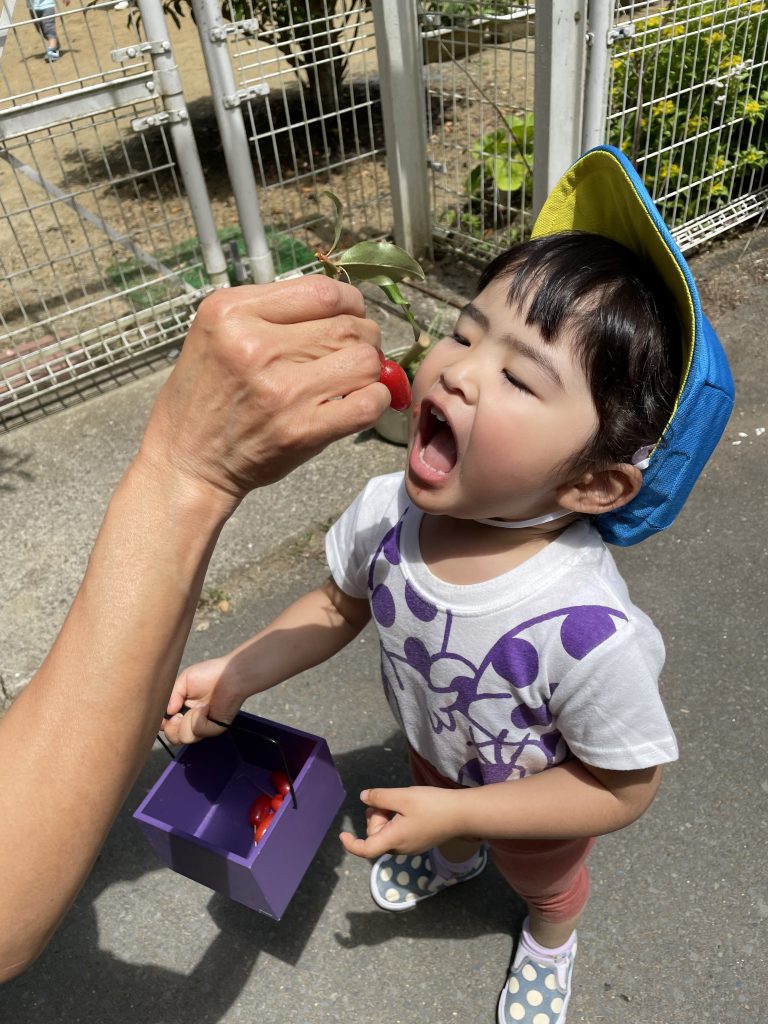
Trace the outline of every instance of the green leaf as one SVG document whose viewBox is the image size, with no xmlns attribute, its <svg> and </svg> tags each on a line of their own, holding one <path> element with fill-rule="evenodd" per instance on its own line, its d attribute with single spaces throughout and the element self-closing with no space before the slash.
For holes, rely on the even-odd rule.
<svg viewBox="0 0 768 1024">
<path fill-rule="evenodd" d="M 373 283 L 378 284 L 393 303 L 400 306 L 412 328 L 414 335 L 414 339 L 418 340 L 421 334 L 421 328 L 411 312 L 410 307 L 410 303 L 403 297 L 398 288 L 396 283 L 388 281 L 384 278 L 380 278 Z"/>
<path fill-rule="evenodd" d="M 524 168 L 520 162 L 503 159 L 498 159 L 494 162 L 493 171 L 493 176 L 496 186 L 500 191 L 507 192 L 513 192 L 517 191 L 522 187 L 525 175 Z"/>
<path fill-rule="evenodd" d="M 329 190 L 325 190 L 322 194 L 330 198 L 335 208 L 335 233 L 332 245 L 328 251 L 328 254 L 334 252 L 338 244 L 342 232 L 343 214 L 343 206 L 340 200 L 336 194 Z"/>
<path fill-rule="evenodd" d="M 382 241 L 364 241 L 354 245 L 344 253 L 334 262 L 341 267 L 353 278 L 360 280 L 371 280 L 378 276 L 385 276 L 393 281 L 398 281 L 409 276 L 424 279 L 425 275 L 419 263 L 403 249 L 393 243 Z"/>
</svg>

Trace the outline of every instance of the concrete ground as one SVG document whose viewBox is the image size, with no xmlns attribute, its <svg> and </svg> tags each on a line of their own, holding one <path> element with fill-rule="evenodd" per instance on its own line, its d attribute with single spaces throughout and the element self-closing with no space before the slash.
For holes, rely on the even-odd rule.
<svg viewBox="0 0 768 1024">
<path fill-rule="evenodd" d="M 569 1024 L 746 1024 L 768 1020 L 766 748 L 761 729 L 766 720 L 766 491 L 768 487 L 768 355 L 764 341 L 768 310 L 768 231 L 760 228 L 731 238 L 691 260 L 707 309 L 730 355 L 739 393 L 727 432 L 678 522 L 661 537 L 616 555 L 635 599 L 661 626 L 669 652 L 662 690 L 682 750 L 651 810 L 634 826 L 600 841 L 592 859 L 593 897 L 583 924 Z M 361 829 L 360 788 L 406 782 L 402 745 L 378 686 L 375 639 L 369 630 L 332 661 L 247 704 L 249 710 L 327 737 L 348 796 L 281 922 L 259 915 L 161 866 L 130 815 L 169 759 L 157 743 L 73 909 L 36 966 L 0 990 L 0 1020 L 14 1024 L 285 1024 L 446 1024 L 491 1024 L 522 907 L 494 870 L 402 916 L 377 911 L 367 894 L 367 863 L 344 854 L 335 836 L 341 826 Z M 160 371 L 82 405 L 0 436 L 0 562 L 3 568 L 0 673 L 5 701 L 11 701 L 41 661 L 72 599 L 109 494 L 138 441 L 148 410 L 165 374 Z M 277 486 L 252 495 L 227 528 L 211 565 L 206 592 L 185 652 L 185 663 L 226 651 L 323 576 L 322 533 L 370 475 L 400 467 L 403 451 L 368 433 L 339 444 Z M 461 294 L 462 284 L 443 267 L 429 285 Z M 388 314 L 375 309 L 392 348 L 402 325 Z M 436 308 L 422 294 L 422 317 Z"/>
</svg>

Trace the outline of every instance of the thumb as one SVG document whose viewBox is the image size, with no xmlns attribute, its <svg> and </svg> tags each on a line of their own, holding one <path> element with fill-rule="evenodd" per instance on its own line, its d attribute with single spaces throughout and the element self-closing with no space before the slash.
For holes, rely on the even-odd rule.
<svg viewBox="0 0 768 1024">
<path fill-rule="evenodd" d="M 400 810 L 404 796 L 407 791 L 401 788 L 372 788 L 361 791 L 360 795 L 361 801 L 368 806 L 373 808 L 396 812 Z"/>
</svg>

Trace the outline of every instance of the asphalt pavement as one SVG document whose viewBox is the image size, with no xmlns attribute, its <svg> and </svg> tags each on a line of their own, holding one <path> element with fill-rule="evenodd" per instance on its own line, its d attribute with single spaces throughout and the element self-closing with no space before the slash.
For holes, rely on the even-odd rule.
<svg viewBox="0 0 768 1024">
<path fill-rule="evenodd" d="M 569 1024 L 747 1024 L 768 1021 L 768 963 L 764 946 L 768 916 L 766 724 L 766 504 L 768 448 L 768 230 L 759 227 L 717 244 L 691 261 L 707 309 L 729 353 L 737 387 L 737 406 L 721 443 L 677 522 L 660 537 L 615 554 L 636 602 L 659 623 L 668 649 L 662 691 L 680 746 L 680 761 L 667 770 L 660 795 L 641 821 L 600 841 L 592 858 L 593 895 L 582 925 Z M 156 743 L 76 904 L 36 965 L 0 989 L 0 1020 L 9 1024 L 331 1024 L 491 1024 L 523 907 L 494 870 L 403 915 L 380 912 L 367 895 L 368 863 L 344 854 L 336 836 L 341 827 L 363 827 L 358 793 L 364 786 L 405 784 L 404 750 L 378 684 L 376 644 L 370 628 L 333 660 L 246 704 L 247 710 L 326 737 L 348 795 L 281 921 L 273 921 L 161 865 L 131 815 L 170 758 Z M 0 615 L 0 679 L 6 704 L 21 690 L 47 651 L 76 589 L 108 497 L 138 442 L 148 410 L 167 371 L 158 371 L 90 401 L 0 435 L 0 553 L 3 581 Z M 186 663 L 227 651 L 323 576 L 322 533 L 369 476 L 401 467 L 403 451 L 368 432 L 340 443 L 278 485 L 252 495 L 227 527 L 214 557 L 184 659 Z M 460 298 L 472 275 L 442 267 L 427 280 L 431 289 Z M 398 318 L 374 306 L 389 348 L 408 335 Z M 440 304 L 422 293 L 413 298 L 427 320 Z"/>
</svg>

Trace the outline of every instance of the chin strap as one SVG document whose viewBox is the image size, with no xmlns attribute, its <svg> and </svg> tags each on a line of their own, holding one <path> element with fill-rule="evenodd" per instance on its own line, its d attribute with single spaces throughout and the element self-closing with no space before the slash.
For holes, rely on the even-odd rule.
<svg viewBox="0 0 768 1024">
<path fill-rule="evenodd" d="M 521 521 L 516 521 L 497 519 L 477 519 L 476 522 L 491 526 L 514 529 L 524 528 L 541 525 L 561 518 L 573 514 L 573 510 L 559 510 L 541 516 Z"/>
<path fill-rule="evenodd" d="M 519 521 L 496 519 L 475 519 L 476 522 L 486 525 L 504 528 L 515 529 L 531 527 L 541 525 L 564 517 L 573 514 L 573 510 L 565 510 L 561 509 L 535 518 Z M 641 471 L 645 470 L 649 464 L 651 455 L 655 446 L 649 445 L 638 449 L 632 457 L 631 464 Z"/>
</svg>

